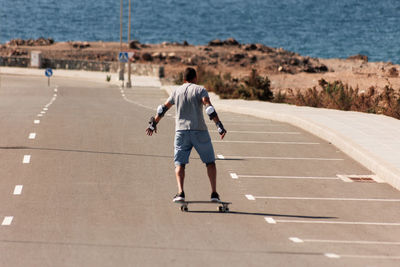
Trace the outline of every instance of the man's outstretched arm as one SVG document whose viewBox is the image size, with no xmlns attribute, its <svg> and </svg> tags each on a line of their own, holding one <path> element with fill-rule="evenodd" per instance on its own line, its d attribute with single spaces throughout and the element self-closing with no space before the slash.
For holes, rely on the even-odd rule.
<svg viewBox="0 0 400 267">
<path fill-rule="evenodd" d="M 221 137 L 221 139 L 223 139 L 227 132 L 219 118 L 213 106 L 212 105 L 209 97 L 204 97 L 203 96 L 202 101 L 206 108 L 206 112 L 208 115 L 210 119 L 214 121 L 217 127 L 219 133 Z"/>
<path fill-rule="evenodd" d="M 152 136 L 153 132 L 157 133 L 157 125 L 162 118 L 169 109 L 171 108 L 172 104 L 168 101 L 167 101 L 162 105 L 158 106 L 156 115 L 154 118 L 153 116 L 150 118 L 149 125 L 146 129 L 146 134 L 150 136 Z"/>
</svg>

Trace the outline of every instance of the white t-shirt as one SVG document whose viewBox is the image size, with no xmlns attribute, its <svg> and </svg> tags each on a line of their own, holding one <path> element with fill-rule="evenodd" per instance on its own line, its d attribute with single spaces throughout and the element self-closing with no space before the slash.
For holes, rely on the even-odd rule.
<svg viewBox="0 0 400 267">
<path fill-rule="evenodd" d="M 168 102 L 176 106 L 176 131 L 183 130 L 208 130 L 204 120 L 203 111 L 203 107 L 202 98 L 209 97 L 207 90 L 203 87 L 192 83 L 185 83 L 174 91 L 168 99 Z"/>
</svg>

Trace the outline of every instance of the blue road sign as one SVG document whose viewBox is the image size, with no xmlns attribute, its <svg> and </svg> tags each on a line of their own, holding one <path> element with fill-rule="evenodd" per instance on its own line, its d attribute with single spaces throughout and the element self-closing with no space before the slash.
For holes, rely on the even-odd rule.
<svg viewBox="0 0 400 267">
<path fill-rule="evenodd" d="M 53 74 L 53 70 L 51 68 L 47 68 L 45 71 L 45 75 L 48 77 L 51 77 Z"/>
<path fill-rule="evenodd" d="M 127 63 L 129 60 L 128 56 L 128 52 L 120 52 L 118 57 L 119 61 L 123 63 Z"/>
</svg>

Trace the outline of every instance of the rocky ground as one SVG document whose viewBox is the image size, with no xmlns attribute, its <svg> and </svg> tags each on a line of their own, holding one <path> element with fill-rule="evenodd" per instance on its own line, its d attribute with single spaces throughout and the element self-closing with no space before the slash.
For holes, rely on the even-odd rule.
<svg viewBox="0 0 400 267">
<path fill-rule="evenodd" d="M 173 82 L 174 78 L 187 66 L 195 66 L 202 65 L 206 68 L 222 74 L 229 73 L 236 78 L 241 78 L 249 75 L 251 69 L 256 69 L 260 75 L 269 77 L 273 90 L 299 89 L 301 90 L 318 86 L 318 81 L 322 78 L 329 82 L 340 80 L 354 87 L 359 87 L 361 91 L 373 86 L 379 89 L 389 84 L 395 89 L 400 89 L 399 65 L 395 65 L 389 62 L 369 62 L 366 56 L 358 55 L 345 59 L 322 59 L 306 57 L 280 48 L 274 48 L 259 44 L 241 44 L 232 38 L 225 40 L 214 40 L 205 45 L 194 46 L 186 42 L 180 43 L 142 44 L 136 41 L 121 46 L 119 43 L 91 42 L 55 42 L 51 39 L 41 38 L 37 40 L 13 40 L 6 44 L 0 45 L 0 56 L 28 57 L 31 50 L 42 51 L 43 57 L 52 58 L 103 61 L 117 61 L 117 55 L 119 51 L 134 51 L 135 55 L 133 61 L 138 63 L 163 65 L 165 69 L 165 82 Z"/>
</svg>

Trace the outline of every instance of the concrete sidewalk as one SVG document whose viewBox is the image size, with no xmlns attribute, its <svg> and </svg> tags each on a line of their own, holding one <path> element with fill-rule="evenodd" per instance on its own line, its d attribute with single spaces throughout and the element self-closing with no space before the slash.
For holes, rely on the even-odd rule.
<svg viewBox="0 0 400 267">
<path fill-rule="evenodd" d="M 354 159 L 373 172 L 381 179 L 390 184 L 400 191 L 400 120 L 395 119 L 387 116 L 363 113 L 306 107 L 301 107 L 284 104 L 279 104 L 257 101 L 235 100 L 225 100 L 221 99 L 216 95 L 210 92 L 210 98 L 217 111 L 227 111 L 237 113 L 250 115 L 292 124 L 312 133 L 333 144 Z M 170 94 L 177 86 L 165 86 L 161 88 Z"/>
</svg>

